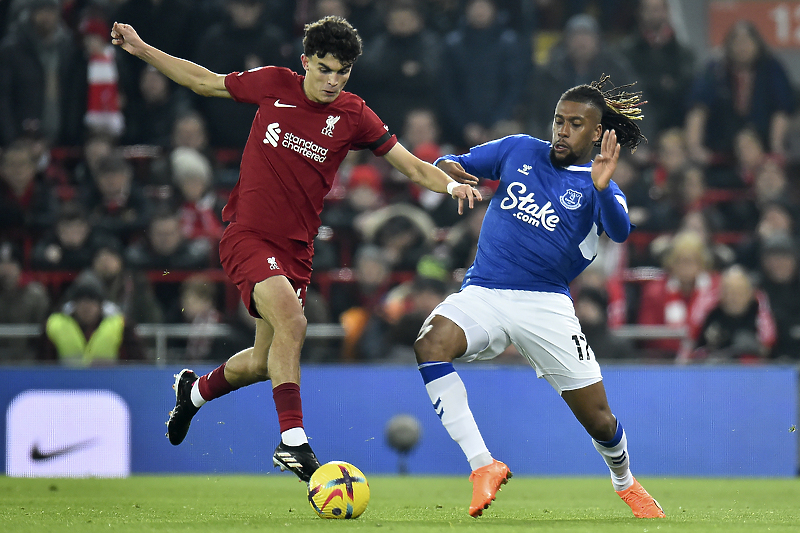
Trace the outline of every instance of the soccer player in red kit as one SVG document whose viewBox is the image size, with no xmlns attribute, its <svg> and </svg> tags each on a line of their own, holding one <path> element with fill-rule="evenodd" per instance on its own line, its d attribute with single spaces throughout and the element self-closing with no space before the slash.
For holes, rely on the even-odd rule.
<svg viewBox="0 0 800 533">
<path fill-rule="evenodd" d="M 288 69 L 269 66 L 226 75 L 216 74 L 196 64 L 169 55 L 144 43 L 130 25 L 115 23 L 111 33 L 112 43 L 150 64 L 176 82 L 201 95 L 230 98 L 259 106 L 243 153 L 239 179 L 222 214 L 228 224 L 220 243 L 220 260 L 225 271 L 241 292 L 242 299 L 256 322 L 255 345 L 236 354 L 214 371 L 200 377 L 188 368 L 181 371 L 175 380 L 176 404 L 167 423 L 169 441 L 176 446 L 186 437 L 192 417 L 204 403 L 245 386 L 270 379 L 282 437 L 273 457 L 275 466 L 292 471 L 306 482 L 319 465 L 304 432 L 301 403 L 299 358 L 306 331 L 303 303 L 312 271 L 313 241 L 320 224 L 320 212 L 339 165 L 351 149 L 369 149 L 417 183 L 436 192 L 447 193 L 457 200 L 460 214 L 466 199 L 471 209 L 474 199 L 482 199 L 471 183 L 458 183 L 434 166 L 420 160 L 405 149 L 361 98 L 343 90 L 363 46 L 356 30 L 342 17 L 326 17 L 305 27 L 301 60 L 306 73 L 303 77 Z"/>
</svg>

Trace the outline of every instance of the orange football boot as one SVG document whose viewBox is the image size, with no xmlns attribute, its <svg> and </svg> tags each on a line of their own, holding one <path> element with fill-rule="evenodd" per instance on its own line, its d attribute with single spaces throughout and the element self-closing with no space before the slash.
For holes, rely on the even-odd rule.
<svg viewBox="0 0 800 533">
<path fill-rule="evenodd" d="M 640 518 L 664 518 L 665 514 L 658 503 L 642 486 L 634 477 L 634 482 L 632 486 L 622 491 L 616 491 L 623 501 L 629 505 L 632 510 L 635 517 Z"/>
<path fill-rule="evenodd" d="M 501 462 L 494 459 L 491 464 L 477 469 L 472 472 L 469 479 L 473 484 L 473 495 L 469 510 L 469 514 L 473 517 L 481 516 L 484 509 L 488 508 L 493 500 L 495 500 L 496 494 L 502 485 L 507 483 L 508 479 L 513 475 L 507 466 Z"/>
</svg>

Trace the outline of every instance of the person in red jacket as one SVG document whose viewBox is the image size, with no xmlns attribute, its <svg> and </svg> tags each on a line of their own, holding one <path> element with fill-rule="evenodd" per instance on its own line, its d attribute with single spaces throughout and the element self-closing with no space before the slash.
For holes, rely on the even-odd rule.
<svg viewBox="0 0 800 533">
<path fill-rule="evenodd" d="M 640 303 L 638 324 L 649 325 L 666 325 L 678 329 L 685 328 L 687 335 L 691 336 L 701 326 L 707 314 L 716 302 L 716 290 L 719 284 L 718 275 L 710 270 L 712 265 L 712 254 L 700 235 L 693 232 L 683 232 L 675 236 L 664 259 L 665 277 L 648 282 L 643 288 Z M 666 357 L 675 357 L 681 348 L 683 341 L 679 338 L 647 341 L 643 347 L 653 351 L 655 356 Z"/>
</svg>

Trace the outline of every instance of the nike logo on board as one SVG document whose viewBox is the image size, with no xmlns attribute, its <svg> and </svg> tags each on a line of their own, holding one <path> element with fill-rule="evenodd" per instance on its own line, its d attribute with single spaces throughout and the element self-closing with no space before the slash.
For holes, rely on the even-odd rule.
<svg viewBox="0 0 800 533">
<path fill-rule="evenodd" d="M 295 105 L 285 104 L 280 103 L 280 100 L 278 99 L 274 102 L 274 106 L 280 108 L 293 108 L 297 107 Z"/>
<path fill-rule="evenodd" d="M 30 451 L 30 458 L 35 461 L 43 461 L 66 455 L 91 446 L 96 442 L 97 438 L 92 438 L 76 443 L 51 450 L 47 451 L 42 451 L 39 447 L 38 443 L 34 443 Z"/>
</svg>

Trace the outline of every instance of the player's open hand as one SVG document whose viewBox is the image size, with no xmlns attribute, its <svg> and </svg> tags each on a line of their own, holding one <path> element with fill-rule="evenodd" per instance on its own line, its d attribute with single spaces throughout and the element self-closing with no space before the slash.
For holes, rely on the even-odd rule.
<svg viewBox="0 0 800 533">
<path fill-rule="evenodd" d="M 466 200 L 470 209 L 474 207 L 474 200 L 482 201 L 482 197 L 479 191 L 470 185 L 466 184 L 460 184 L 454 187 L 453 187 L 451 196 L 458 201 L 458 213 L 463 215 L 463 207 L 465 200 Z"/>
<path fill-rule="evenodd" d="M 479 178 L 468 173 L 464 169 L 461 164 L 454 161 L 447 160 L 443 160 L 438 163 L 438 167 L 450 176 L 451 178 L 460 183 L 475 186 L 479 183 Z"/>
<path fill-rule="evenodd" d="M 616 168 L 620 153 L 621 146 L 617 142 L 616 132 L 612 129 L 604 132 L 602 137 L 600 153 L 594 159 L 592 166 L 591 175 L 595 188 L 599 191 L 606 189 L 609 185 L 612 176 Z"/>
<path fill-rule="evenodd" d="M 145 44 L 131 25 L 114 22 L 111 33 L 112 44 L 119 46 L 127 52 L 135 56 L 144 49 Z"/>
</svg>

